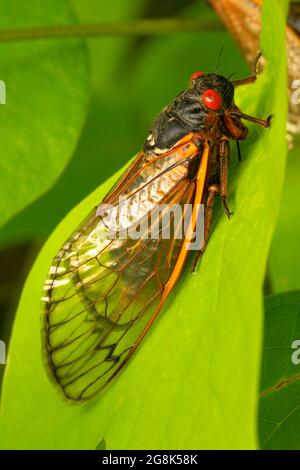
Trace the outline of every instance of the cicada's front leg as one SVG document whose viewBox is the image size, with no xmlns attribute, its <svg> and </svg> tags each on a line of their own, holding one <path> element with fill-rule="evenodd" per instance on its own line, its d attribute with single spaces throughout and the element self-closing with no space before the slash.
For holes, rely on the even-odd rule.
<svg viewBox="0 0 300 470">
<path fill-rule="evenodd" d="M 220 171 L 220 193 L 224 210 L 229 219 L 232 214 L 228 207 L 227 201 L 228 173 L 230 158 L 230 146 L 229 141 L 227 137 L 223 137 L 220 141 L 218 152 Z"/>
<path fill-rule="evenodd" d="M 204 238 L 203 245 L 199 251 L 195 254 L 191 268 L 191 272 L 195 271 L 197 263 L 200 257 L 204 252 L 206 248 L 209 236 L 210 229 L 212 220 L 213 208 L 214 204 L 215 196 L 220 194 L 220 186 L 216 184 L 212 184 L 208 189 L 208 195 L 205 208 L 204 219 Z"/>
</svg>

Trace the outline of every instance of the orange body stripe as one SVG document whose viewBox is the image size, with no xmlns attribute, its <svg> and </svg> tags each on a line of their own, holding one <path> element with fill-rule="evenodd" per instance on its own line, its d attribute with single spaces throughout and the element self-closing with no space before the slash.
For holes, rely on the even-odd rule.
<svg viewBox="0 0 300 470">
<path fill-rule="evenodd" d="M 191 220 L 188 227 L 187 233 L 184 240 L 180 253 L 173 271 L 165 287 L 162 298 L 160 303 L 164 303 L 169 294 L 177 281 L 180 275 L 182 270 L 189 251 L 189 246 L 197 224 L 199 210 L 199 206 L 202 201 L 206 178 L 208 165 L 209 153 L 209 146 L 206 141 L 204 144 L 204 149 L 202 153 L 201 160 L 196 179 L 196 191 L 192 213 Z"/>
</svg>

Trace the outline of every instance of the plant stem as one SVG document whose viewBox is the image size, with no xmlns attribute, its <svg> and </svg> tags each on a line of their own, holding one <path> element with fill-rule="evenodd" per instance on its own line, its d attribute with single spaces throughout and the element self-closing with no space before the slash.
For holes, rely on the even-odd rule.
<svg viewBox="0 0 300 470">
<path fill-rule="evenodd" d="M 0 42 L 6 42 L 24 40 L 35 40 L 49 38 L 65 38 L 78 37 L 101 36 L 124 35 L 158 35 L 181 32 L 192 32 L 208 30 L 218 30 L 223 29 L 222 23 L 215 21 L 191 20 L 187 19 L 148 19 L 124 23 L 104 24 L 82 24 L 42 27 L 24 28 L 0 30 Z"/>
</svg>

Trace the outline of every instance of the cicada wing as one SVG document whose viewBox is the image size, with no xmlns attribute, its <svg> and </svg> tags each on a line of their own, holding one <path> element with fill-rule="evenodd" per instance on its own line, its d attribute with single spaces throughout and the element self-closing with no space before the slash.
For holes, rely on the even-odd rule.
<svg viewBox="0 0 300 470">
<path fill-rule="evenodd" d="M 53 261 L 48 278 L 44 287 L 44 311 L 43 342 L 44 356 L 51 376 L 60 387 L 66 397 L 72 400 L 83 401 L 95 396 L 115 374 L 128 355 L 159 304 L 164 287 L 175 265 L 182 242 L 182 238 L 163 238 L 161 229 L 157 231 L 156 238 L 147 232 L 145 237 L 120 239 L 109 239 L 107 232 L 107 226 L 95 210 L 88 219 L 73 235 L 62 248 Z M 170 160 L 162 164 L 167 167 L 172 168 L 171 162 L 177 161 L 177 166 L 168 172 L 157 167 L 157 162 L 152 162 L 152 179 L 147 179 L 150 171 L 139 173 L 139 178 L 133 180 L 132 185 L 120 185 L 118 192 L 122 195 L 122 188 L 126 186 L 127 200 L 131 203 L 138 197 L 138 206 L 142 207 L 138 226 L 147 221 L 149 226 L 143 229 L 148 232 L 154 223 L 149 220 L 155 200 L 168 207 L 171 203 L 184 204 L 192 202 L 195 183 L 188 178 L 188 164 L 179 162 L 183 152 L 170 155 Z M 170 233 L 175 234 L 182 221 L 174 218 L 170 220 Z M 145 194 L 145 188 L 151 193 Z"/>
</svg>

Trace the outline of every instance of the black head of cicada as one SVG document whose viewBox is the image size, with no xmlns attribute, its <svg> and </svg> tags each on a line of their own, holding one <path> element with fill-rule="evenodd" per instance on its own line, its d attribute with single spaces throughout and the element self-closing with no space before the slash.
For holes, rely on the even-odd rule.
<svg viewBox="0 0 300 470">
<path fill-rule="evenodd" d="M 196 97 L 200 98 L 204 109 L 220 112 L 233 104 L 234 94 L 234 87 L 233 82 L 221 75 L 214 73 L 209 73 L 195 72 L 191 78 L 191 90 Z"/>
</svg>

